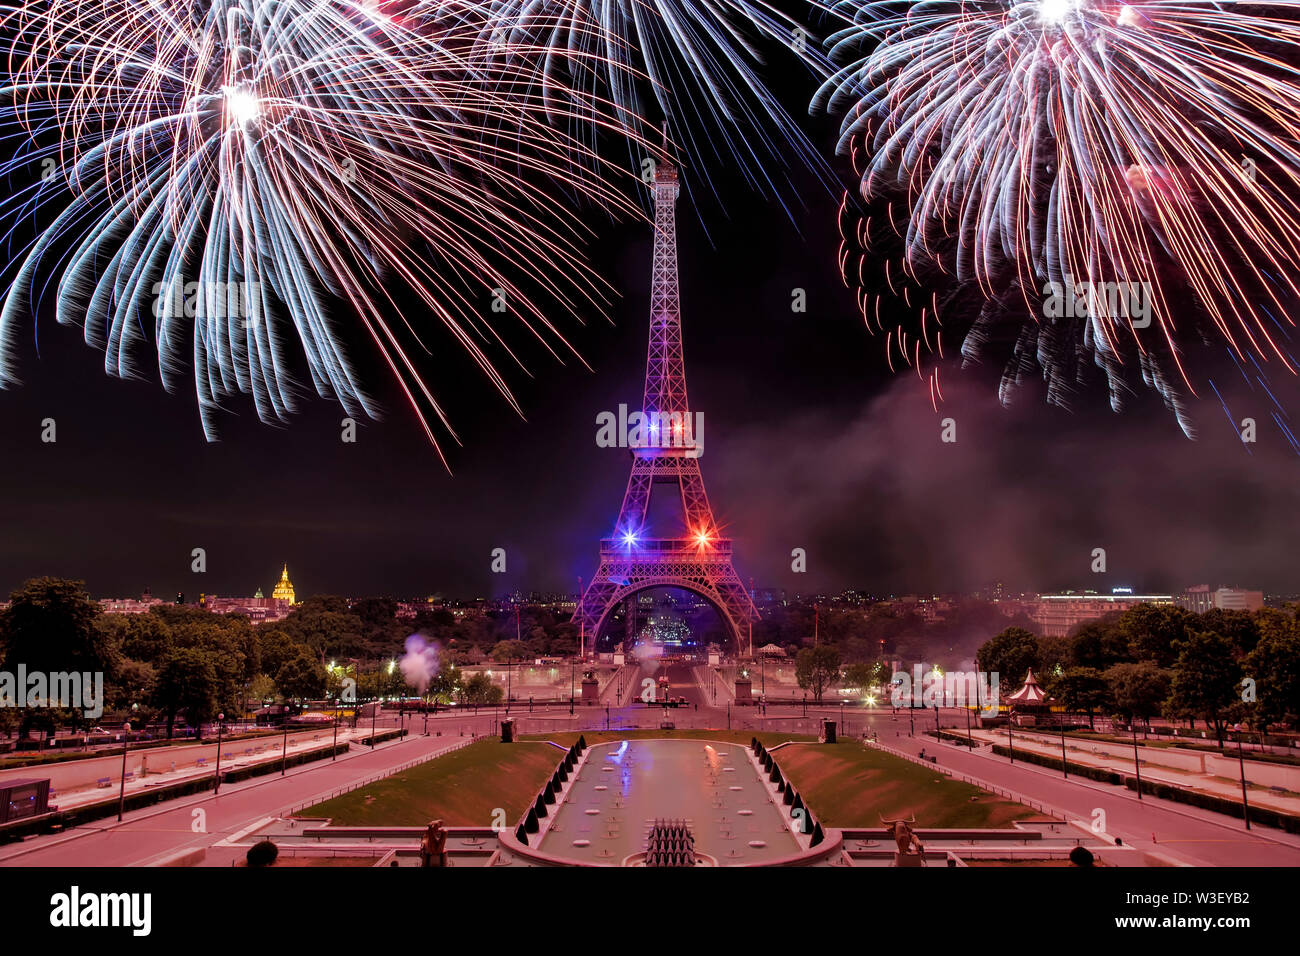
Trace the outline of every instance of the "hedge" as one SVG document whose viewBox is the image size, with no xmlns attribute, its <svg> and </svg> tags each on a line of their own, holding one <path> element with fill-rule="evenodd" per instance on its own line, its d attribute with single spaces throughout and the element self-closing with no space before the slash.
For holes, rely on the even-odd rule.
<svg viewBox="0 0 1300 956">
<path fill-rule="evenodd" d="M 995 744 L 992 751 L 998 756 L 1011 756 L 1016 760 L 1041 766 L 1056 770 L 1062 770 L 1062 759 L 1023 750 L 1012 750 L 1006 746 Z M 1118 786 L 1123 785 L 1125 778 L 1120 773 L 1102 768 L 1067 762 L 1064 768 L 1070 773 L 1089 779 Z"/>
<path fill-rule="evenodd" d="M 1243 819 L 1244 811 L 1242 803 L 1229 798 L 1188 790 L 1163 783 L 1143 780 L 1141 784 L 1142 793 Z M 1251 823 L 1263 825 L 1293 833 L 1300 833 L 1300 817 L 1267 808 L 1251 806 L 1249 813 Z M 1126 777 L 1124 782 L 1127 789 L 1137 790 L 1136 778 Z"/>
</svg>

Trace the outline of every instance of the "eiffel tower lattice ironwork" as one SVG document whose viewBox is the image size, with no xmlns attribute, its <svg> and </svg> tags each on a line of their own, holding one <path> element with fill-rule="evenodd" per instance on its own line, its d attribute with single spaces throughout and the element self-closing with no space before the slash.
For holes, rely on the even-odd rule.
<svg viewBox="0 0 1300 956">
<path fill-rule="evenodd" d="M 732 564 L 732 540 L 721 536 L 709 504 L 700 469 L 701 445 L 696 445 L 686 385 L 677 272 L 675 205 L 680 190 L 676 168 L 664 159 L 657 163 L 653 183 L 655 218 L 650 326 L 643 405 L 644 438 L 632 448 L 632 468 L 614 537 L 601 540 L 599 569 L 582 595 L 573 621 L 581 626 L 593 646 L 607 617 L 624 601 L 639 592 L 654 587 L 680 587 L 702 596 L 719 611 L 738 649 L 743 648 L 742 631 L 757 616 L 752 600 Z M 683 523 L 675 537 L 656 537 L 646 525 L 652 491 L 656 485 L 675 485 L 680 493 Z"/>
</svg>

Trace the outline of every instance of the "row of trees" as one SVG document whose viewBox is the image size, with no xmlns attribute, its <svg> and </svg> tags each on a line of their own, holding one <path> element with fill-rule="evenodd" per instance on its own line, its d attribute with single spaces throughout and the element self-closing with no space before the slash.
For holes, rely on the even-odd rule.
<svg viewBox="0 0 1300 956">
<path fill-rule="evenodd" d="M 1032 666 L 1048 691 L 1070 709 L 1088 715 L 1111 714 L 1130 721 L 1162 716 L 1171 719 L 1204 720 L 1221 742 L 1228 724 L 1241 724 L 1259 732 L 1275 725 L 1295 725 L 1300 714 L 1300 625 L 1293 613 L 1268 608 L 1255 612 L 1214 610 L 1198 615 L 1180 608 L 1147 604 L 1083 624 L 1065 638 L 1039 637 L 1021 627 L 1008 627 L 980 647 L 975 658 L 981 671 L 997 672 L 1004 684 L 1018 682 Z"/>
<path fill-rule="evenodd" d="M 396 603 L 374 598 L 349 605 L 336 597 L 311 598 L 281 622 L 257 626 L 241 615 L 219 615 L 197 608 L 162 604 L 145 614 L 103 614 L 78 581 L 47 577 L 30 580 L 12 594 L 9 607 L 0 613 L 0 667 L 13 674 L 22 664 L 28 672 L 103 672 L 106 714 L 131 717 L 139 723 L 164 720 L 170 736 L 180 715 L 193 725 L 208 722 L 221 713 L 236 714 L 269 700 L 343 699 L 347 680 L 357 701 L 412 693 L 395 661 L 412 626 L 396 621 Z M 496 703 L 502 693 L 485 674 L 462 680 L 457 664 L 462 654 L 444 652 L 440 670 L 429 688 L 430 696 L 481 706 Z M 79 709 L 43 707 L 0 708 L 0 730 L 26 735 L 34 729 L 52 730 L 57 723 L 83 729 L 87 722 Z M 531 652 L 527 643 L 497 641 L 493 651 L 503 660 Z"/>
</svg>

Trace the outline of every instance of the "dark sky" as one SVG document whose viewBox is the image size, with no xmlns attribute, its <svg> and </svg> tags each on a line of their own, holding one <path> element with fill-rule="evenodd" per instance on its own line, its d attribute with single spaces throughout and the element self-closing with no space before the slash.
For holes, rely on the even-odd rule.
<svg viewBox="0 0 1300 956">
<path fill-rule="evenodd" d="M 1235 397 L 1234 413 L 1259 416 L 1259 443 L 1248 452 L 1229 430 L 1216 400 L 1194 404 L 1203 437 L 1189 442 L 1158 403 L 1140 394 L 1120 416 L 1109 411 L 1101 387 L 1080 394 L 1072 412 L 1047 407 L 1033 385 L 1008 410 L 995 402 L 997 368 L 944 371 L 945 403 L 936 414 L 920 381 L 887 371 L 882 341 L 867 334 L 835 267 L 837 195 L 807 186 L 798 220 L 723 175 L 717 177 L 724 207 L 704 208 L 709 234 L 684 198 L 679 210 L 683 313 L 691 404 L 706 415 L 705 477 L 716 515 L 736 541 L 738 569 L 758 584 L 805 592 L 857 587 L 878 592 L 962 589 L 998 579 L 1025 590 L 1126 585 L 1156 591 L 1205 582 L 1298 591 L 1291 558 L 1300 523 L 1296 479 L 1300 465 L 1277 433 L 1258 394 Z M 450 476 L 391 387 L 380 382 L 387 420 L 363 424 L 357 444 L 340 442 L 341 408 L 311 396 L 288 428 L 262 426 L 245 400 L 231 399 L 219 443 L 205 443 L 191 392 L 168 396 L 157 383 L 113 380 L 77 331 L 41 322 L 39 359 L 31 347 L 21 357 L 22 387 L 0 393 L 1 590 L 39 573 L 81 577 L 96 596 L 206 592 L 245 595 L 271 586 L 286 560 L 300 594 L 468 595 L 572 588 L 595 568 L 598 538 L 611 532 L 627 479 L 627 452 L 595 446 L 596 414 L 639 401 L 644 367 L 650 247 L 647 224 L 600 224 L 592 259 L 620 293 L 611 324 L 591 315 L 585 327 L 557 320 L 595 371 L 528 353 L 531 374 L 510 375 L 528 419 L 520 420 L 459 354 L 435 337 L 428 378 L 465 443 L 449 446 Z M 1110 574 L 1090 574 L 1091 550 L 1106 547 Z M 1297 408 L 1295 381 L 1274 382 L 1286 407 Z M 957 443 L 940 443 L 940 418 L 957 420 Z M 507 548 L 507 574 L 490 574 L 490 552 Z M 190 573 L 190 552 L 206 548 L 208 573 Z M 794 547 L 807 549 L 808 573 L 789 570 Z M 41 443 L 41 421 L 56 419 L 58 442 Z M 807 313 L 791 312 L 791 291 L 807 289 Z"/>
</svg>

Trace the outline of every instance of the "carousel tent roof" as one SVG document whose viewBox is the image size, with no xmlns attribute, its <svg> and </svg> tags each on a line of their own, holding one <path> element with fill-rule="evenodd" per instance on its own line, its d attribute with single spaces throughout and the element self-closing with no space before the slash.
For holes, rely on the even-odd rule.
<svg viewBox="0 0 1300 956">
<path fill-rule="evenodd" d="M 1046 704 L 1049 699 L 1039 684 L 1031 667 L 1028 671 L 1022 688 L 1009 697 L 1008 701 L 1013 704 Z"/>
</svg>

